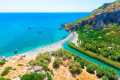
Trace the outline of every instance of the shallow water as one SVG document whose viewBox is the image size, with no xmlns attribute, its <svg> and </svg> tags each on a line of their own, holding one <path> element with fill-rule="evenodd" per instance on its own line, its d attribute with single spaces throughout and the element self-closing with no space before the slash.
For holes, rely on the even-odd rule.
<svg viewBox="0 0 120 80">
<path fill-rule="evenodd" d="M 18 54 L 21 53 L 35 49 L 39 47 L 42 47 L 56 42 L 66 37 L 69 33 L 64 30 L 59 30 L 59 29 L 63 23 L 68 23 L 73 22 L 79 19 L 79 18 L 88 16 L 91 13 L 0 13 L 0 56 L 4 56 L 8 57 L 14 55 L 14 50 L 16 49 L 18 50 Z M 39 30 L 43 32 L 40 33 L 38 32 Z M 27 29 L 30 27 L 31 27 L 31 29 Z"/>
</svg>

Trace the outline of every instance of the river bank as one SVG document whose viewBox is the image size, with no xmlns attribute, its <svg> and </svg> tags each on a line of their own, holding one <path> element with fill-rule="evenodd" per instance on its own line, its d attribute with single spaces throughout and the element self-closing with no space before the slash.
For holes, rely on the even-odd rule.
<svg viewBox="0 0 120 80">
<path fill-rule="evenodd" d="M 69 51 L 82 57 L 88 60 L 89 61 L 99 65 L 99 66 L 103 66 L 114 69 L 119 75 L 120 77 L 120 70 L 105 63 L 96 59 L 89 56 L 79 51 L 74 49 L 69 46 L 68 45 L 68 44 L 70 41 L 73 42 L 75 38 L 74 38 L 71 40 L 66 41 L 63 45 L 64 49 L 68 50 Z M 75 34 L 74 33 L 74 35 L 75 35 Z"/>
</svg>

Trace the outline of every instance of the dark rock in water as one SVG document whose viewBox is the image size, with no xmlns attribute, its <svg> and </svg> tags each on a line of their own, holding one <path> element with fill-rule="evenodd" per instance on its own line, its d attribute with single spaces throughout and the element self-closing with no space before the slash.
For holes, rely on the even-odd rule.
<svg viewBox="0 0 120 80">
<path fill-rule="evenodd" d="M 18 51 L 17 49 L 13 52 L 15 52 L 16 55 Z"/>
<path fill-rule="evenodd" d="M 65 27 L 65 24 L 61 24 L 62 27 Z"/>
<path fill-rule="evenodd" d="M 38 33 L 41 33 L 43 31 L 39 30 Z"/>
<path fill-rule="evenodd" d="M 59 30 L 62 30 L 64 28 L 59 28 Z"/>
<path fill-rule="evenodd" d="M 31 29 L 31 27 L 28 27 L 28 29 Z"/>
</svg>

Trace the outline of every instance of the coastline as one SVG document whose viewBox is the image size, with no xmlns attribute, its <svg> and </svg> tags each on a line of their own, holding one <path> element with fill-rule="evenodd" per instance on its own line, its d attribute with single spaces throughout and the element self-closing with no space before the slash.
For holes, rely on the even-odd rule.
<svg viewBox="0 0 120 80">
<path fill-rule="evenodd" d="M 31 51 L 26 52 L 19 54 L 14 55 L 14 56 L 9 57 L 5 58 L 8 60 L 12 58 L 14 58 L 18 56 L 21 57 L 19 56 L 23 57 L 23 56 L 27 59 L 34 59 L 39 53 L 43 53 L 48 51 L 48 52 L 57 50 L 64 47 L 61 45 L 69 39 L 69 38 L 73 36 L 73 33 L 70 33 L 67 37 L 55 43 L 42 47 L 35 49 Z"/>
<path fill-rule="evenodd" d="M 72 34 L 74 34 L 74 37 L 72 41 L 76 46 L 78 46 L 78 42 L 77 44 L 78 38 L 78 33 L 76 31 Z"/>
</svg>

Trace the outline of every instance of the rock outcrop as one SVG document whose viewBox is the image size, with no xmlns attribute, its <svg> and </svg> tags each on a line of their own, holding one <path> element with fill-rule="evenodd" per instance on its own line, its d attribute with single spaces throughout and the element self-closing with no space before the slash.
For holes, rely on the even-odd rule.
<svg viewBox="0 0 120 80">
<path fill-rule="evenodd" d="M 61 25 L 67 28 L 65 29 L 69 31 L 72 30 L 76 30 L 79 26 L 80 28 L 87 24 L 90 25 L 92 25 L 92 28 L 98 28 L 96 29 L 100 30 L 106 27 L 111 23 L 115 23 L 120 24 L 120 2 L 117 1 L 113 3 L 105 3 L 102 7 L 102 8 L 98 10 L 94 10 L 92 13 L 93 16 L 86 20 L 84 20 L 78 23 L 71 26 L 72 25 L 67 24 Z M 93 15 L 94 14 L 96 15 Z"/>
</svg>

